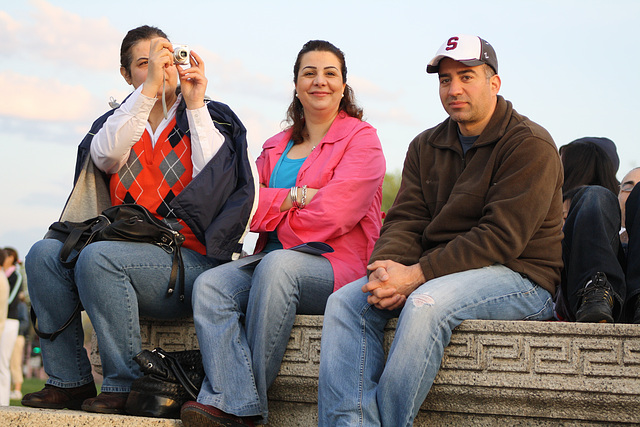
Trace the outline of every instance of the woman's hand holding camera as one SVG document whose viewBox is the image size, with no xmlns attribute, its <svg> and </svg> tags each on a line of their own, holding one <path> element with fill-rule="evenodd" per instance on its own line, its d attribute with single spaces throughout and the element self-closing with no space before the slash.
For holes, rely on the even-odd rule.
<svg viewBox="0 0 640 427">
<path fill-rule="evenodd" d="M 174 97 L 177 81 L 173 76 L 178 75 L 181 85 L 181 91 L 188 109 L 192 110 L 204 106 L 204 99 L 208 81 L 204 73 L 204 64 L 200 56 L 190 50 L 189 67 L 184 69 L 182 65 L 176 64 L 174 56 L 174 46 L 164 38 L 151 39 L 147 75 L 142 92 L 146 96 L 154 97 L 162 91 L 163 81 L 167 79 L 166 88 L 167 101 Z"/>
<path fill-rule="evenodd" d="M 204 99 L 208 81 L 205 74 L 204 64 L 200 56 L 193 51 L 190 51 L 190 68 L 183 69 L 183 66 L 177 66 L 178 72 L 180 78 L 182 94 L 187 106 L 187 109 L 193 110 L 204 106 Z"/>
<path fill-rule="evenodd" d="M 147 77 L 143 86 L 142 93 L 147 96 L 155 97 L 158 92 L 162 90 L 163 83 L 166 73 L 171 73 L 170 67 L 175 67 L 172 52 L 172 44 L 165 39 L 161 38 L 156 38 L 151 41 L 148 62 Z"/>
</svg>

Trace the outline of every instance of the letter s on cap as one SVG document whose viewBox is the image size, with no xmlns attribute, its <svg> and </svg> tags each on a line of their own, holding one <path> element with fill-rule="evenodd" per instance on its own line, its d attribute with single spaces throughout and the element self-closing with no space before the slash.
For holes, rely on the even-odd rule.
<svg viewBox="0 0 640 427">
<path fill-rule="evenodd" d="M 446 50 L 448 51 L 453 50 L 457 47 L 459 38 L 457 37 L 452 37 L 448 40 Z"/>
</svg>

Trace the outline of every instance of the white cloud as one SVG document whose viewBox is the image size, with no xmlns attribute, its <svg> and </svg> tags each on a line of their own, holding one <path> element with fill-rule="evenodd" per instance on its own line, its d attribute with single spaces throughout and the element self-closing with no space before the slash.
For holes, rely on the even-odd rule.
<svg viewBox="0 0 640 427">
<path fill-rule="evenodd" d="M 399 126 L 418 127 L 424 126 L 425 124 L 415 116 L 415 114 L 402 107 L 393 107 L 385 106 L 385 108 L 379 108 L 373 107 L 369 108 L 365 108 L 365 119 L 371 122 L 375 127 L 377 123 L 383 122 L 386 124 L 394 124 Z"/>
<path fill-rule="evenodd" d="M 0 103 L 0 116 L 6 116 L 19 118 L 52 121 L 69 121 L 81 119 L 90 120 L 96 116 L 95 103 L 90 93 L 85 87 L 66 84 L 56 79 L 41 79 L 37 77 L 23 75 L 10 71 L 0 73 L 0 85 L 3 89 L 3 98 L 12 101 Z"/>
<path fill-rule="evenodd" d="M 95 19 L 82 17 L 43 0 L 31 0 L 31 4 L 34 8 L 31 21 L 20 23 L 15 20 L 7 13 L 0 11 L 0 33 L 5 47 L 10 46 L 2 55 L 6 56 L 19 55 L 20 59 L 29 61 L 43 59 L 57 63 L 73 64 L 92 70 L 103 70 L 114 69 L 113 58 L 119 58 L 119 42 L 122 37 L 121 32 L 111 25 L 106 17 Z"/>
<path fill-rule="evenodd" d="M 210 83 L 210 87 L 216 87 L 228 93 L 232 93 L 248 95 L 264 99 L 272 99 L 275 97 L 281 97 L 285 94 L 289 95 L 294 85 L 284 79 L 276 80 L 271 76 L 258 72 L 254 72 L 247 68 L 246 63 L 239 59 L 227 59 L 223 58 L 218 54 L 202 46 L 194 46 L 193 49 L 202 57 L 205 64 L 205 71 Z"/>
<path fill-rule="evenodd" d="M 18 21 L 14 20 L 7 12 L 0 10 L 0 37 L 5 45 L 6 46 L 13 46 L 16 41 L 18 40 L 17 35 L 20 31 L 21 25 Z"/>
<path fill-rule="evenodd" d="M 387 90 L 368 79 L 357 76 L 348 76 L 347 81 L 354 91 L 356 95 L 356 98 L 367 97 L 387 102 L 396 102 L 399 96 L 397 92 Z"/>
</svg>

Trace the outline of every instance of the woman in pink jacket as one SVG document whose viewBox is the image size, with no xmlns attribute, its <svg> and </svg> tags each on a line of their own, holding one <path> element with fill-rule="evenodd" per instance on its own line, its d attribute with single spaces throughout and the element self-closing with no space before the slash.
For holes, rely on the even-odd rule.
<svg viewBox="0 0 640 427">
<path fill-rule="evenodd" d="M 208 270 L 195 281 L 193 296 L 194 320 L 207 376 L 196 402 L 187 402 L 182 409 L 181 418 L 185 426 L 220 425 L 253 425 L 254 421 L 267 423 L 267 390 L 277 376 L 296 314 L 323 314 L 327 299 L 333 291 L 363 275 L 381 225 L 381 200 L 385 161 L 375 128 L 362 121 L 362 109 L 355 104 L 353 91 L 347 84 L 347 70 L 343 53 L 329 42 L 313 40 L 305 44 L 299 53 L 294 68 L 295 93 L 287 114 L 290 127 L 266 141 L 257 162 L 261 187 L 257 208 L 251 224 L 251 230 L 260 233 L 254 255 Z M 323 242 L 334 250 L 320 254 L 310 254 L 295 247 L 310 242 Z"/>
</svg>

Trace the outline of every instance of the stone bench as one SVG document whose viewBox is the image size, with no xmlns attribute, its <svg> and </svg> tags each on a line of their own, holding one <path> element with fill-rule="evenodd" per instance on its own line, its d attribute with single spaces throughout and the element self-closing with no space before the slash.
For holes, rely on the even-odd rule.
<svg viewBox="0 0 640 427">
<path fill-rule="evenodd" d="M 455 424 L 470 425 L 569 425 L 640 424 L 640 325 L 613 324 L 584 324 L 553 322 L 497 321 L 464 321 L 453 333 L 450 345 L 446 348 L 442 366 L 415 422 L 415 426 L 428 425 L 442 426 Z M 297 316 L 279 375 L 269 392 L 270 426 L 317 426 L 317 392 L 322 316 Z M 170 352 L 197 347 L 197 340 L 192 321 L 155 321 L 143 320 L 141 324 L 143 347 L 149 349 L 159 346 Z M 387 326 L 384 342 L 387 350 L 393 338 L 396 320 L 391 320 Z M 92 364 L 99 368 L 99 355 L 92 351 Z"/>
</svg>

